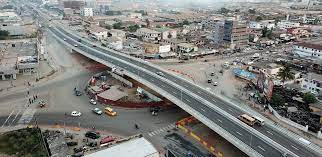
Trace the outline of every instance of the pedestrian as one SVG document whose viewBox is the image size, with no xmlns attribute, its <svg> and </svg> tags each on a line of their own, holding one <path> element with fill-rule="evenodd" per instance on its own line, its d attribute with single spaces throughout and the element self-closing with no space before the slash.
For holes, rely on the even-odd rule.
<svg viewBox="0 0 322 157">
<path fill-rule="evenodd" d="M 31 101 L 29 97 L 29 104 L 31 104 Z"/>
<path fill-rule="evenodd" d="M 31 103 L 33 103 L 33 100 L 31 100 Z"/>
<path fill-rule="evenodd" d="M 33 100 L 35 100 L 35 96 L 33 96 Z"/>
<path fill-rule="evenodd" d="M 36 96 L 35 94 L 36 100 L 38 98 L 37 94 Z"/>
<path fill-rule="evenodd" d="M 28 96 L 29 95 L 29 91 L 27 91 Z"/>
</svg>

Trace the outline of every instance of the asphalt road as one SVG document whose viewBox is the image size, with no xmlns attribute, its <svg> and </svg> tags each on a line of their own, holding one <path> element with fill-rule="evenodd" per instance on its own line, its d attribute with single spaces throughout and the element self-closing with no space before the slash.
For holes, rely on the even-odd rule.
<svg viewBox="0 0 322 157">
<path fill-rule="evenodd" d="M 188 94 L 183 92 L 182 97 L 183 102 L 191 106 L 195 110 L 208 118 L 237 138 L 249 145 L 256 151 L 264 156 L 282 156 L 282 153 L 276 148 L 268 144 L 264 141 L 256 136 L 251 134 L 244 128 L 236 124 L 230 120 L 215 111 L 211 108 L 205 105 L 201 105 L 203 103 Z M 135 68 L 130 65 L 118 61 L 113 59 L 103 53 L 98 53 L 88 48 L 89 47 L 95 48 L 100 51 L 137 65 L 146 69 L 152 72 L 157 72 L 158 70 L 150 66 L 123 56 L 112 53 L 109 53 L 105 50 L 99 47 L 92 47 L 92 44 L 82 41 L 81 43 L 76 41 L 78 38 L 67 32 L 63 32 L 75 40 L 70 40 L 68 39 L 65 41 L 72 45 L 83 45 L 82 47 L 78 46 L 78 48 L 92 55 L 112 63 L 133 73 L 140 74 L 140 77 L 160 87 L 164 90 L 171 94 L 179 99 L 181 98 L 181 91 L 174 87 L 170 84 L 155 76 Z M 226 110 L 227 104 L 221 100 L 205 92 L 198 87 L 187 82 L 178 79 L 170 75 L 165 74 L 165 78 L 182 86 L 183 87 L 188 89 L 192 92 L 202 97 L 212 103 L 222 107 Z M 312 153 L 308 151 L 303 150 L 299 151 L 293 148 L 292 152 L 304 157 L 317 156 Z M 62 39 L 65 38 L 63 34 L 52 28 L 49 29 Z M 284 146 L 283 141 L 277 141 Z M 65 30 L 60 29 L 61 32 Z"/>
</svg>

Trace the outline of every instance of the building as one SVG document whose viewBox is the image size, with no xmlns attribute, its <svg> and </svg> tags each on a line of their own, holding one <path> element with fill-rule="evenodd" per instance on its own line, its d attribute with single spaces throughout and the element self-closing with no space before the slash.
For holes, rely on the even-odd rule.
<svg viewBox="0 0 322 157">
<path fill-rule="evenodd" d="M 85 4 L 83 0 L 63 0 L 63 8 L 70 8 L 72 9 L 79 10 L 83 7 L 84 7 Z"/>
<path fill-rule="evenodd" d="M 182 34 L 188 34 L 186 33 L 197 31 L 202 30 L 202 24 L 200 23 L 195 24 L 197 23 L 195 23 L 194 23 L 187 25 L 183 25 Z"/>
<path fill-rule="evenodd" d="M 110 7 L 112 3 L 112 0 L 96 0 L 96 11 L 97 9 L 100 13 L 104 13 L 108 10 L 109 10 Z"/>
<path fill-rule="evenodd" d="M 174 52 L 177 52 L 178 50 L 178 44 L 182 43 L 186 42 L 185 41 L 173 38 L 171 39 L 167 39 L 162 42 L 169 44 L 170 44 L 170 50 Z"/>
<path fill-rule="evenodd" d="M 257 73 L 264 72 L 264 73 L 269 75 L 272 76 L 277 76 L 277 75 L 279 71 L 282 67 L 283 66 L 274 63 L 266 62 L 256 62 L 258 63 L 254 63 L 248 66 L 247 70 L 252 72 Z"/>
<path fill-rule="evenodd" d="M 0 12 L 0 23 L 15 23 L 19 21 L 21 21 L 20 17 L 14 12 Z"/>
<path fill-rule="evenodd" d="M 304 78 L 301 83 L 301 88 L 307 91 L 309 91 L 314 94 L 316 95 L 320 95 L 320 93 L 322 90 L 322 75 L 313 73 L 308 73 Z"/>
<path fill-rule="evenodd" d="M 277 23 L 277 27 L 281 29 L 293 28 L 300 27 L 300 23 L 298 22 L 285 21 L 281 21 Z"/>
<path fill-rule="evenodd" d="M 157 31 L 146 28 L 141 28 L 136 31 L 136 32 L 138 36 L 142 38 L 142 40 L 147 41 L 160 41 L 161 39 L 161 33 Z"/>
<path fill-rule="evenodd" d="M 315 60 L 322 60 L 322 45 L 318 44 L 306 43 L 298 43 L 293 46 L 293 53 L 299 56 L 299 57 L 308 58 Z"/>
<path fill-rule="evenodd" d="M 214 44 L 219 45 L 223 42 L 224 30 L 224 21 L 219 21 L 214 25 L 213 32 L 213 40 Z"/>
<path fill-rule="evenodd" d="M 224 32 L 223 41 L 231 44 L 231 46 L 236 47 L 236 46 L 239 47 L 246 45 L 248 41 L 248 36 L 246 24 L 238 22 L 239 21 L 231 20 L 225 20 L 224 27 Z"/>
<path fill-rule="evenodd" d="M 107 29 L 94 25 L 91 25 L 89 29 L 89 32 L 91 36 L 92 37 L 98 40 L 102 40 L 107 38 L 108 34 L 107 36 Z"/>
<path fill-rule="evenodd" d="M 129 15 L 128 16 L 132 19 L 142 19 L 142 13 L 129 13 Z"/>
<path fill-rule="evenodd" d="M 249 24 L 249 28 L 254 29 L 262 29 L 266 27 L 266 28 L 271 29 L 275 28 L 275 21 L 273 20 L 266 20 L 264 21 L 258 21 L 260 22 L 254 21 L 250 21 Z"/>
<path fill-rule="evenodd" d="M 180 54 L 183 53 L 190 53 L 198 51 L 198 47 L 194 45 L 187 43 L 182 43 L 178 44 L 178 51 Z"/>
<path fill-rule="evenodd" d="M 117 37 L 125 40 L 126 36 L 126 32 L 121 30 L 115 29 L 110 29 L 112 30 L 108 30 L 108 36 L 111 37 Z"/>
<path fill-rule="evenodd" d="M 160 32 L 161 34 L 161 39 L 165 40 L 166 39 L 177 38 L 177 31 L 174 29 L 172 29 L 164 27 L 162 28 L 156 28 L 153 30 Z"/>
<path fill-rule="evenodd" d="M 159 153 L 155 147 L 146 139 L 143 137 L 138 137 L 140 138 L 136 138 L 124 140 L 116 143 L 116 145 L 111 145 L 102 150 L 96 151 L 90 154 L 84 156 L 87 157 L 106 157 L 108 154 L 108 157 L 160 157 Z"/>
<path fill-rule="evenodd" d="M 93 16 L 93 8 L 85 8 L 85 7 L 81 9 L 81 15 L 85 17 L 89 17 Z"/>
<path fill-rule="evenodd" d="M 165 53 L 170 52 L 171 48 L 170 50 L 171 47 L 170 44 L 158 44 L 148 43 L 144 43 L 143 45 L 145 53 L 155 54 L 156 53 Z"/>
<path fill-rule="evenodd" d="M 105 45 L 106 43 L 106 46 L 112 49 L 119 50 L 123 49 L 123 42 L 121 38 L 115 37 L 111 36 L 113 37 L 108 37 L 106 40 L 106 42 L 102 41 Z"/>
</svg>

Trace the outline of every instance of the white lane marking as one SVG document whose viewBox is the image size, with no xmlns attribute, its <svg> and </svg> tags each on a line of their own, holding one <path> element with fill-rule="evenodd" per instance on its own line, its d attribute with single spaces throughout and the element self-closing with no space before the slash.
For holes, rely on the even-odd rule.
<svg viewBox="0 0 322 157">
<path fill-rule="evenodd" d="M 172 93 L 177 94 L 174 90 Z"/>
<path fill-rule="evenodd" d="M 221 123 L 223 122 L 219 119 L 216 120 L 219 121 Z"/>
<path fill-rule="evenodd" d="M 7 118 L 3 124 L 2 127 L 5 125 L 13 113 L 14 111 L 13 109 L 12 111 Z"/>
<path fill-rule="evenodd" d="M 272 135 L 274 134 L 269 131 L 265 131 L 271 135 Z"/>
<path fill-rule="evenodd" d="M 202 108 L 201 109 L 203 112 L 207 112 Z"/>
<path fill-rule="evenodd" d="M 197 93 L 201 94 L 200 90 L 199 92 L 198 90 Z"/>
<path fill-rule="evenodd" d="M 232 109 L 228 108 L 229 111 L 233 112 Z"/>
<path fill-rule="evenodd" d="M 260 146 L 256 146 L 259 148 L 264 151 L 266 150 Z"/>
<path fill-rule="evenodd" d="M 19 110 L 17 114 L 16 114 L 14 118 L 11 122 L 12 125 L 13 123 L 16 119 L 18 115 L 19 115 L 22 110 Z"/>
<path fill-rule="evenodd" d="M 290 146 L 297 150 L 300 150 L 298 148 L 292 145 Z"/>
<path fill-rule="evenodd" d="M 188 99 L 185 100 L 188 101 L 190 103 L 192 102 Z"/>
<path fill-rule="evenodd" d="M 237 130 L 236 133 L 240 135 L 241 136 L 243 135 L 239 132 Z"/>
<path fill-rule="evenodd" d="M 150 133 L 147 134 L 151 137 L 154 136 Z"/>
<path fill-rule="evenodd" d="M 212 99 L 212 101 L 217 102 L 216 100 Z"/>
</svg>

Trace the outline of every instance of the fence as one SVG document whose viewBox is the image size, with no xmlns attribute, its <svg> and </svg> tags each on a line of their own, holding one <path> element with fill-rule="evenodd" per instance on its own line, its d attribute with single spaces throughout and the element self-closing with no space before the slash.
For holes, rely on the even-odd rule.
<svg viewBox="0 0 322 157">
<path fill-rule="evenodd" d="M 279 115 L 277 111 L 275 111 L 269 104 L 268 107 L 270 111 L 271 112 L 272 112 L 275 117 L 289 125 L 290 125 L 303 131 L 308 132 L 308 125 L 304 126 L 301 125 L 290 120 Z"/>
</svg>

